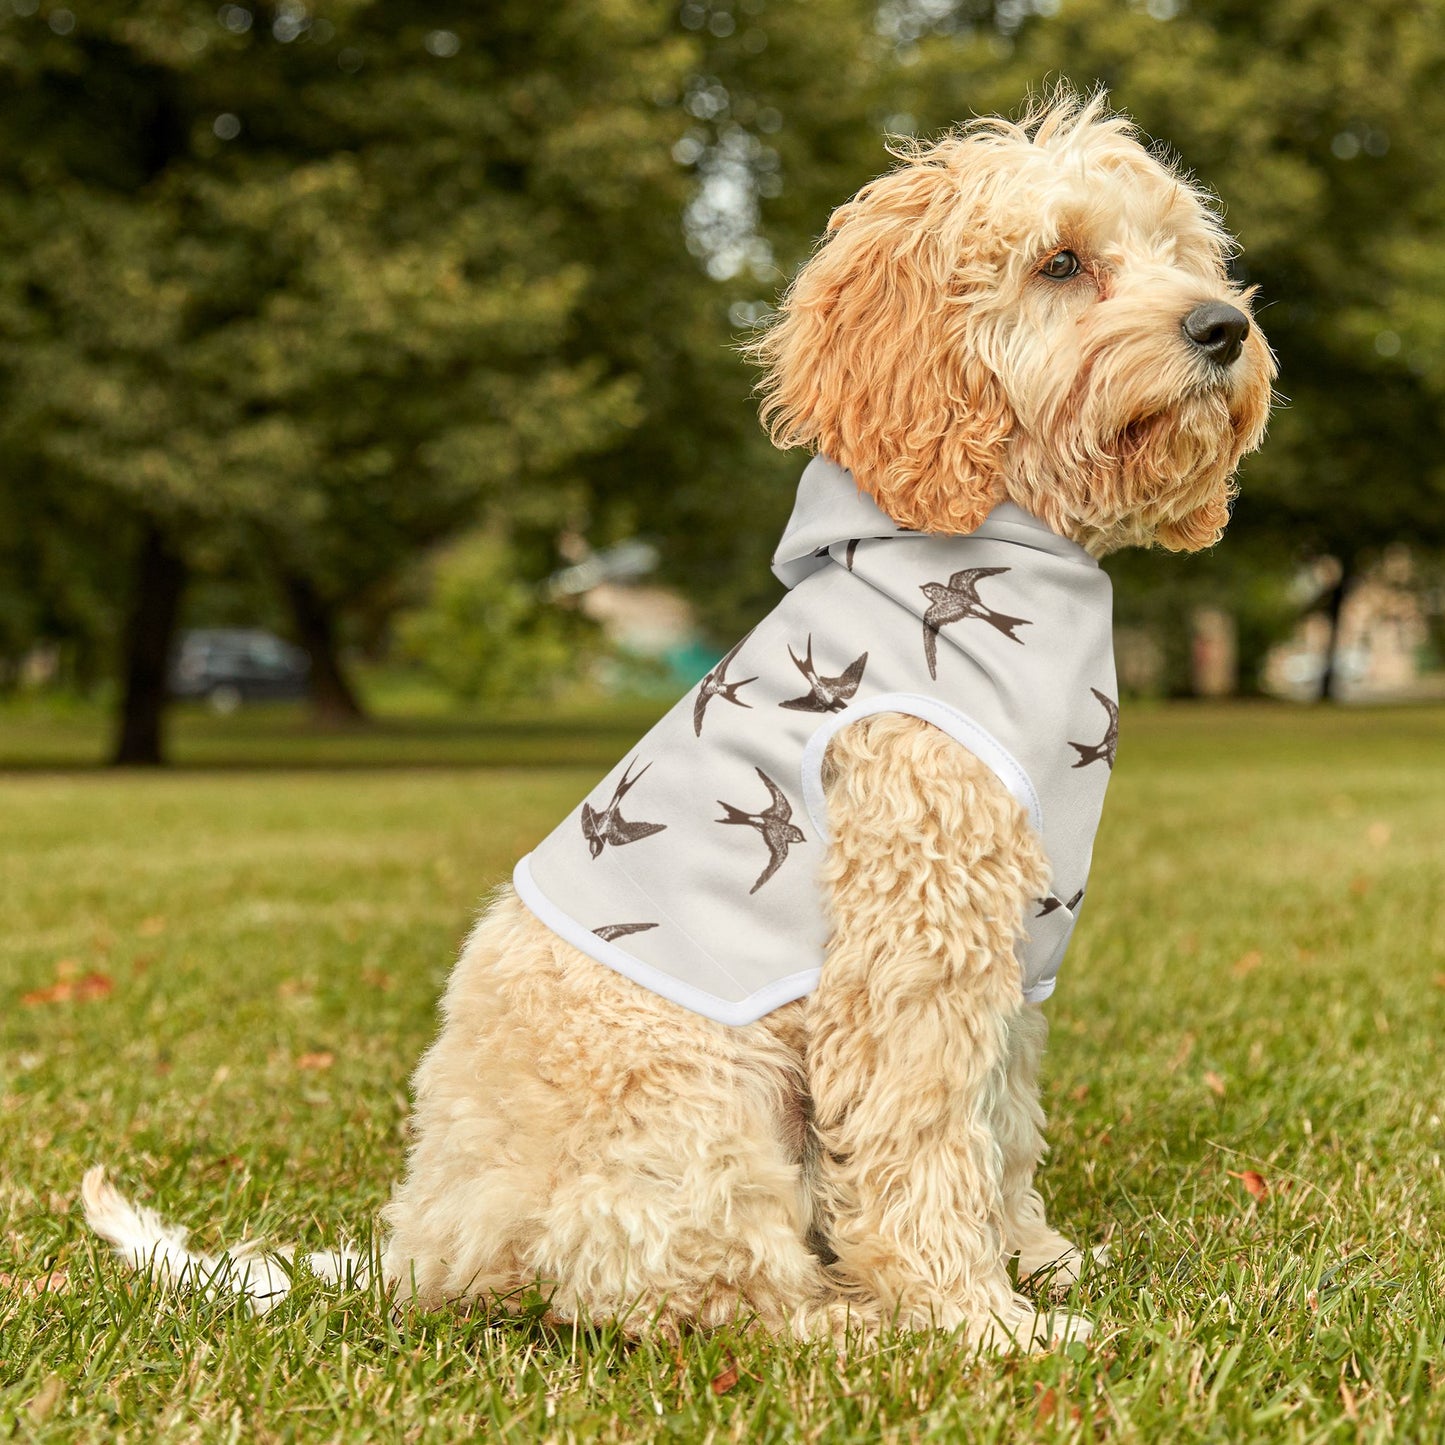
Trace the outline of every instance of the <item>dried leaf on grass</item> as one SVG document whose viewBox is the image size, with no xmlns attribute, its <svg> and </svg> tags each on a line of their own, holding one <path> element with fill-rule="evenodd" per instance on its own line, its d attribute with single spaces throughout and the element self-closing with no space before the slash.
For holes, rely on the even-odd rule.
<svg viewBox="0 0 1445 1445">
<path fill-rule="evenodd" d="M 60 976 L 54 984 L 28 992 L 21 997 L 21 1005 L 29 1007 L 75 1001 L 91 1001 L 108 996 L 113 992 L 114 983 L 110 976 L 99 972 L 91 972 L 83 975 Z M 59 966 L 56 973 L 61 974 L 62 970 Z"/>
<path fill-rule="evenodd" d="M 729 1355 L 727 1367 L 711 1380 L 711 1389 L 714 1394 L 720 1396 L 732 1390 L 738 1383 L 740 1373 L 736 1360 Z"/>
<path fill-rule="evenodd" d="M 1243 977 L 1260 967 L 1264 960 L 1262 952 L 1257 949 L 1252 949 L 1243 954 L 1232 966 L 1232 971 L 1236 977 Z"/>
<path fill-rule="evenodd" d="M 1195 1046 L 1195 1036 L 1191 1033 L 1186 1032 L 1182 1037 L 1178 1048 L 1166 1066 L 1167 1072 L 1174 1073 L 1189 1059 Z"/>
<path fill-rule="evenodd" d="M 1211 1070 L 1204 1073 L 1203 1080 L 1208 1089 L 1220 1098 L 1225 1097 L 1227 1087 L 1224 1078 L 1215 1071 Z"/>
<path fill-rule="evenodd" d="M 64 1267 L 44 1275 L 27 1277 L 0 1271 L 0 1290 L 14 1290 L 26 1298 L 37 1298 L 43 1295 L 68 1293 L 70 1288 L 68 1273 Z"/>
<path fill-rule="evenodd" d="M 331 1068 L 334 1062 L 334 1054 L 329 1051 L 318 1051 L 302 1054 L 295 1059 L 295 1067 L 300 1070 L 323 1071 Z"/>
<path fill-rule="evenodd" d="M 1269 1192 L 1269 1184 L 1261 1174 L 1253 1170 L 1228 1171 L 1230 1177 L 1239 1180 L 1246 1191 L 1256 1200 L 1263 1200 Z"/>
<path fill-rule="evenodd" d="M 1055 1388 L 1036 1385 L 1035 1418 L 1035 1426 L 1042 1426 L 1054 1423 L 1057 1416 L 1059 1397 Z M 1067 1411 L 1070 1424 L 1077 1425 L 1082 1421 L 1084 1412 L 1082 1406 L 1077 1403 L 1069 1403 Z M 1099 1424 L 1103 1419 L 1103 1414 L 1098 1414 L 1094 1423 Z"/>
</svg>

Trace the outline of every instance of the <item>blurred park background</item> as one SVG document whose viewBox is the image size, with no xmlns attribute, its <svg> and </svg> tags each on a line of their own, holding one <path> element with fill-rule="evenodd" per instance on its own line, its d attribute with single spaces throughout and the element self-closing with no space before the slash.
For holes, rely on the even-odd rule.
<svg viewBox="0 0 1445 1445">
<path fill-rule="evenodd" d="M 396 1 L 0 0 L 0 768 L 0 987 L 0 1436 L 40 1441 L 665 1439 L 1275 1441 L 1445 1439 L 1440 1086 L 1445 978 L 1445 0 L 479 0 L 453 6 Z M 1286 397 L 1216 552 L 1112 557 L 1124 689 L 1189 705 L 1131 706 L 1085 917 L 1052 1015 L 1050 1208 L 1078 1239 L 1114 1243 L 1085 1290 L 1097 1348 L 995 1368 L 945 1338 L 849 1360 L 736 1333 L 653 1349 L 450 1312 L 397 1324 L 383 1300 L 305 1282 L 264 1326 L 215 1301 L 165 1307 L 88 1244 L 74 1211 L 81 1172 L 101 1159 L 209 1249 L 245 1233 L 362 1245 L 404 1151 L 407 1073 L 434 1028 L 434 1001 L 480 896 L 777 596 L 767 565 L 804 459 L 767 446 L 738 352 L 841 201 L 888 165 L 885 135 L 928 134 L 1064 77 L 1111 95 L 1225 199 Z M 172 772 L 95 769 L 170 759 Z"/>
<path fill-rule="evenodd" d="M 760 432 L 738 343 L 760 322 L 840 201 L 887 165 L 886 135 L 930 134 L 973 113 L 1009 109 L 1053 78 L 1100 85 L 1224 199 L 1288 398 L 1244 484 L 1226 544 L 1195 559 L 1136 554 L 1113 558 L 1125 690 L 1162 696 L 1251 694 L 1375 701 L 1445 695 L 1445 6 L 1432 0 L 499 0 L 457 7 L 366 0 L 217 5 L 190 0 L 0 0 L 0 760 L 157 762 L 174 692 L 227 711 L 266 693 L 308 697 L 267 714 L 282 733 L 406 716 L 503 716 L 518 705 L 585 709 L 606 696 L 676 694 L 772 602 L 768 561 L 803 459 L 774 453 Z"/>
</svg>

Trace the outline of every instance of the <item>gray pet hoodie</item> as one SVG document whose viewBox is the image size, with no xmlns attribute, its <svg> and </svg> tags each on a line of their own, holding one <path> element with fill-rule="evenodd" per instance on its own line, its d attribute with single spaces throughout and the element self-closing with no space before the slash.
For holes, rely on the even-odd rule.
<svg viewBox="0 0 1445 1445">
<path fill-rule="evenodd" d="M 788 593 L 514 871 L 517 895 L 550 929 L 597 960 L 676 1003 L 723 1023 L 742 1026 L 814 989 L 830 932 L 818 876 L 830 834 L 821 773 L 827 742 L 839 728 L 862 716 L 891 711 L 915 716 L 940 728 L 985 762 L 1024 808 L 1051 864 L 1052 892 L 1030 906 L 1017 948 L 1024 998 L 1037 1002 L 1050 994 L 1086 886 L 1092 847 L 1118 740 L 1110 582 L 1086 551 L 1011 503 L 1002 504 L 969 536 L 926 535 L 897 527 L 833 462 L 818 457 L 807 466 L 773 568 Z"/>
</svg>

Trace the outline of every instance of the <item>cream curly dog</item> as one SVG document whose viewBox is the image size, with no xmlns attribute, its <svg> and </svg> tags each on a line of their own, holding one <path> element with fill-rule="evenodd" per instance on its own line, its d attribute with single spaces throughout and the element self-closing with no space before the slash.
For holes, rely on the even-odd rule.
<svg viewBox="0 0 1445 1445">
<path fill-rule="evenodd" d="M 1045 1145 L 1036 1078 L 1047 1028 L 1021 983 L 1020 942 L 1073 882 L 1052 877 L 1036 820 L 990 759 L 919 715 L 880 709 L 832 732 L 820 774 L 826 818 L 811 826 L 764 770 L 705 820 L 722 847 L 753 848 L 740 896 L 767 901 L 804 857 L 828 924 L 820 965 L 790 999 L 746 1022 L 723 1022 L 625 974 L 627 955 L 566 940 L 511 888 L 501 889 L 470 937 L 444 996 L 442 1032 L 417 1069 L 409 1170 L 385 1212 L 387 1281 L 420 1304 L 513 1297 L 541 1283 L 557 1319 L 616 1317 L 637 1331 L 716 1325 L 744 1316 L 777 1333 L 869 1336 L 888 1326 L 960 1328 L 978 1346 L 1038 1345 L 1087 1333 L 1086 1320 L 1041 1314 L 1012 1288 L 1007 1266 L 1076 1274 L 1080 1253 L 1048 1224 L 1033 1178 Z M 1055 549 L 1085 561 L 1129 544 L 1198 550 L 1221 537 L 1238 460 L 1263 437 L 1273 360 L 1225 266 L 1231 245 L 1210 202 L 1103 104 L 1060 94 L 1015 123 L 989 118 L 902 152 L 900 164 L 839 209 L 754 351 L 765 369 L 764 416 L 779 447 L 805 447 L 847 470 L 892 531 L 932 535 L 880 548 L 951 546 L 1011 502 Z M 583 808 L 575 846 L 630 859 L 664 847 L 641 761 Z M 940 676 L 939 645 L 971 617 L 1012 658 L 1042 630 L 983 606 L 977 584 L 998 566 L 937 583 L 914 661 Z M 184 1238 L 122 1201 L 97 1169 L 86 1180 L 91 1223 L 138 1263 L 157 1253 L 172 1277 L 217 1264 L 184 1254 Z M 789 643 L 794 697 L 770 709 L 785 720 L 835 714 L 881 656 L 825 658 L 825 636 Z M 745 651 L 685 703 L 680 727 L 708 736 L 764 705 Z M 1097 688 L 1107 745 L 1073 741 L 1078 768 L 1111 756 L 1115 705 Z M 261 1305 L 285 1280 L 253 1259 L 247 1285 Z M 615 940 L 659 925 L 610 922 L 596 937 Z"/>
</svg>

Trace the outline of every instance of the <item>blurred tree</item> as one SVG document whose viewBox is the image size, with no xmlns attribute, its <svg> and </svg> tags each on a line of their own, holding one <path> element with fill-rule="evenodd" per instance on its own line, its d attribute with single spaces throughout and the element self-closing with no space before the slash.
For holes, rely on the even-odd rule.
<svg viewBox="0 0 1445 1445">
<path fill-rule="evenodd" d="M 601 544 L 640 529 L 664 542 L 665 573 L 697 597 L 706 620 L 737 627 L 771 592 L 764 562 L 790 504 L 797 461 L 773 454 L 757 428 L 748 372 L 731 347 L 861 173 L 882 168 L 879 42 L 867 0 L 764 5 L 763 0 L 570 0 L 546 7 L 510 0 L 438 27 L 431 6 L 373 3 L 222 5 L 214 13 L 171 0 L 146 0 L 0 18 L 0 135 L 10 140 L 0 171 L 0 357 L 7 452 L 119 504 L 135 573 L 121 748 L 126 761 L 159 756 L 158 666 L 188 568 L 264 554 L 312 658 L 320 710 L 346 716 L 356 705 L 335 658 L 338 616 L 386 604 L 400 565 L 417 550 L 482 517 L 507 527 L 539 576 L 563 519 Z"/>
<path fill-rule="evenodd" d="M 553 531 L 583 495 L 577 462 L 641 420 L 639 378 L 587 344 L 574 323 L 598 262 L 558 183 L 592 191 L 599 214 L 625 210 L 635 234 L 675 230 L 688 183 L 668 155 L 680 122 L 655 96 L 682 88 L 693 49 L 655 0 L 493 4 L 453 29 L 436 29 L 434 7 L 406 3 L 198 7 L 175 0 L 95 4 L 82 12 L 9 5 L 0 19 L 0 426 L 8 473 L 35 477 L 118 518 L 105 544 L 131 551 L 117 761 L 158 762 L 164 669 L 189 559 L 260 548 L 284 589 L 333 711 L 353 706 L 333 655 L 337 612 L 388 583 L 416 550 L 489 511 Z M 43 518 L 26 511 L 22 535 Z"/>
<path fill-rule="evenodd" d="M 1125 549 L 1104 561 L 1113 585 L 1115 625 L 1151 637 L 1157 650 L 1158 676 L 1137 677 L 1120 685 L 1178 697 L 1193 693 L 1197 679 L 1193 650 L 1196 617 L 1202 610 L 1223 608 L 1234 620 L 1238 691 L 1258 693 L 1267 654 L 1298 622 L 1300 606 L 1297 580 L 1290 565 L 1282 565 L 1280 548 L 1272 538 L 1244 529 L 1230 533 L 1225 544 L 1202 554 L 1161 556 L 1158 552 Z"/>
<path fill-rule="evenodd" d="M 428 560 L 431 577 L 425 600 L 397 615 L 397 628 L 402 653 L 438 681 L 452 696 L 469 703 L 545 697 L 578 672 L 580 659 L 598 629 L 576 609 L 564 609 L 544 600 L 530 580 L 517 574 L 514 558 L 503 537 L 477 531 L 459 538 Z"/>
<path fill-rule="evenodd" d="M 671 8 L 678 31 L 693 45 L 690 69 L 677 90 L 659 89 L 656 99 L 679 113 L 684 128 L 673 146 L 671 165 L 690 266 L 679 270 L 675 221 L 628 236 L 626 214 L 605 215 L 567 175 L 557 177 L 559 194 L 571 190 L 578 222 L 598 237 L 612 263 L 585 296 L 581 312 L 586 347 L 607 350 L 619 368 L 645 378 L 646 421 L 584 464 L 593 500 L 590 533 L 605 542 L 641 529 L 662 542 L 662 575 L 692 597 L 704 623 L 723 639 L 739 636 L 777 596 L 767 563 L 792 504 L 802 458 L 777 454 L 761 431 L 751 390 L 756 376 L 735 351 L 822 232 L 833 207 L 890 163 L 880 140 L 888 112 L 892 52 L 875 32 L 873 0 L 682 0 Z"/>
<path fill-rule="evenodd" d="M 124 535 L 126 518 L 120 508 L 90 490 L 70 488 L 8 443 L 0 414 L 0 518 L 0 692 L 18 683 L 20 664 L 37 642 L 48 643 L 59 680 L 82 689 L 92 686 L 106 669 L 97 641 L 115 632 L 119 623 L 114 599 L 122 583 L 116 555 L 117 543 Z"/>
</svg>

